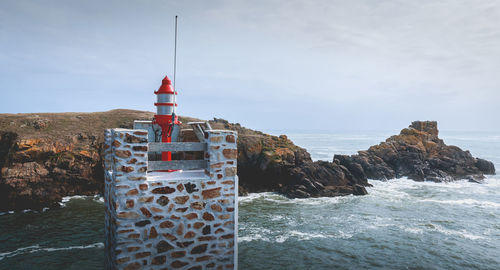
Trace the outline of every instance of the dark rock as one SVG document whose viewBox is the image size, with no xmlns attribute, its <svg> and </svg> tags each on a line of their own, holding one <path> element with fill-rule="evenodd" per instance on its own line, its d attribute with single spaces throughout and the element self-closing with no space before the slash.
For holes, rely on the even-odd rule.
<svg viewBox="0 0 500 270">
<path fill-rule="evenodd" d="M 366 151 L 360 151 L 357 155 L 347 156 L 335 155 L 334 160 L 338 160 L 338 163 L 346 167 L 354 175 L 361 178 L 384 180 L 405 176 L 416 181 L 433 181 L 437 182 L 467 179 L 477 182 L 484 178 L 484 174 L 495 174 L 495 169 L 493 163 L 485 160 L 473 157 L 469 151 L 464 151 L 458 147 L 446 145 L 438 136 L 437 121 L 415 121 L 407 128 L 403 129 L 399 135 L 393 136 L 378 145 L 372 146 Z"/>
<path fill-rule="evenodd" d="M 157 249 L 158 254 L 168 251 L 174 248 L 174 247 L 167 242 L 163 240 L 159 242 L 156 247 Z"/>
</svg>

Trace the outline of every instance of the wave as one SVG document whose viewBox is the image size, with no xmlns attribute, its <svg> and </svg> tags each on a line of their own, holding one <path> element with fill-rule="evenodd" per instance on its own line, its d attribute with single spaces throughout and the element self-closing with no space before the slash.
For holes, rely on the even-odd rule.
<svg viewBox="0 0 500 270">
<path fill-rule="evenodd" d="M 498 203 L 487 201 L 482 201 L 471 199 L 451 200 L 442 200 L 428 199 L 420 200 L 420 201 L 425 202 L 430 202 L 446 204 L 457 205 L 467 205 L 486 208 L 500 208 L 500 203 Z"/>
<path fill-rule="evenodd" d="M 50 252 L 68 250 L 79 249 L 100 248 L 104 248 L 104 243 L 100 242 L 96 243 L 92 243 L 94 244 L 76 246 L 62 247 L 58 247 L 54 248 L 50 247 L 41 247 L 38 245 L 39 244 L 26 247 L 19 248 L 15 250 L 10 252 L 0 253 L 0 261 L 6 258 L 8 258 L 24 254 L 29 254 L 39 252 Z"/>
<path fill-rule="evenodd" d="M 63 197 L 61 202 L 59 202 L 59 204 L 61 207 L 65 207 L 68 202 L 72 200 L 79 199 L 88 199 L 92 198 L 93 200 L 97 202 L 104 203 L 104 197 L 100 195 L 75 195 L 71 196 L 67 196 Z"/>
</svg>

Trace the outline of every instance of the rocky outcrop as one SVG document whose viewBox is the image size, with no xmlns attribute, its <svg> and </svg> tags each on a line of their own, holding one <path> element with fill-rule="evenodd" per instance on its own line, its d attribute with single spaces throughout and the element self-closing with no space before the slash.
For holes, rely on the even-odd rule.
<svg viewBox="0 0 500 270">
<path fill-rule="evenodd" d="M 446 145 L 438 136 L 437 121 L 415 121 L 409 127 L 402 130 L 399 135 L 393 136 L 378 145 L 370 147 L 367 151 L 359 151 L 357 155 L 348 156 L 342 155 L 334 155 L 334 162 L 344 166 L 356 175 L 360 177 L 383 180 L 404 177 L 418 181 L 449 181 L 461 179 L 467 179 L 477 182 L 483 179 L 485 174 L 495 174 L 495 168 L 493 163 L 479 158 L 474 158 L 469 151 L 463 151 L 459 147 Z"/>
<path fill-rule="evenodd" d="M 232 124 L 220 119 L 214 119 L 211 123 L 212 127 L 219 129 L 230 129 L 238 131 L 238 172 L 240 188 L 240 193 L 272 191 L 281 193 L 289 197 L 298 198 L 329 196 L 339 196 L 352 194 L 357 195 L 363 195 L 367 194 L 365 187 L 369 185 L 365 176 L 359 177 L 351 173 L 346 167 L 336 163 L 320 161 L 313 162 L 308 152 L 304 149 L 297 146 L 284 135 L 277 137 L 244 128 L 237 124 Z"/>
<path fill-rule="evenodd" d="M 297 146 L 284 135 L 277 137 L 243 127 L 239 124 L 233 124 L 221 119 L 209 121 L 214 129 L 229 129 L 238 131 L 238 170 L 240 193 L 269 191 L 278 192 L 294 198 L 367 194 L 365 187 L 369 185 L 367 179 L 389 179 L 404 176 L 417 180 L 443 181 L 466 178 L 477 181 L 485 174 L 493 174 L 496 170 L 491 162 L 472 157 L 470 153 L 454 146 L 448 146 L 438 137 L 437 122 L 416 122 L 396 136 L 391 137 L 385 142 L 352 156 L 335 155 L 333 162 L 318 161 L 313 162 L 306 150 Z M 0 114 L 0 211 L 15 209 L 40 209 L 47 206 L 54 206 L 65 196 L 103 194 L 103 167 L 101 153 L 104 129 L 114 127 L 131 128 L 134 119 L 152 119 L 153 113 L 149 112 L 126 110 L 113 110 L 108 112 L 90 113 L 27 114 Z M 199 121 L 193 118 L 181 117 L 182 122 Z"/>
<path fill-rule="evenodd" d="M 0 211 L 15 209 L 40 209 L 47 206 L 56 206 L 63 196 L 103 194 L 103 167 L 101 153 L 104 129 L 114 127 L 131 128 L 134 119 L 151 119 L 154 113 L 128 110 L 113 110 L 108 112 L 90 113 L 26 114 L 6 114 L 0 115 L 0 190 Z M 323 162 L 313 162 L 306 150 L 295 145 L 285 136 L 278 137 L 245 128 L 238 124 L 233 124 L 221 119 L 215 119 L 209 123 L 216 129 L 229 129 L 238 131 L 238 173 L 240 181 L 240 193 L 264 191 L 272 191 L 281 192 L 291 197 L 330 196 L 353 194 L 366 194 L 364 186 L 368 185 L 366 178 L 359 178 L 351 174 L 347 168 L 338 164 Z M 197 119 L 181 117 L 182 122 L 196 121 Z"/>
</svg>

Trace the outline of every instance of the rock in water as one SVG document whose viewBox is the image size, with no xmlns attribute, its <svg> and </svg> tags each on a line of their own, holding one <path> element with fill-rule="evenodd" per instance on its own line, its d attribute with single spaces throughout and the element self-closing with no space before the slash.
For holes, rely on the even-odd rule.
<svg viewBox="0 0 500 270">
<path fill-rule="evenodd" d="M 399 135 L 393 136 L 378 145 L 373 146 L 365 151 L 359 151 L 357 155 L 348 156 L 344 155 L 334 155 L 334 161 L 344 166 L 354 173 L 359 177 L 382 180 L 397 178 L 406 176 L 411 179 L 418 181 L 434 181 L 438 182 L 465 179 L 477 182 L 484 178 L 484 174 L 495 174 L 495 169 L 493 163 L 479 158 L 474 158 L 469 151 L 464 151 L 458 147 L 446 145 L 438 136 L 437 121 L 415 121 L 409 127 L 402 130 Z"/>
</svg>

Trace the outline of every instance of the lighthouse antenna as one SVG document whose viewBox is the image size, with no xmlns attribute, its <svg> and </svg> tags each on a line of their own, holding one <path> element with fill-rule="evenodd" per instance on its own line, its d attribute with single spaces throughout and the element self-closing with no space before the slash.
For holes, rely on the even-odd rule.
<svg viewBox="0 0 500 270">
<path fill-rule="evenodd" d="M 177 29 L 178 21 L 178 17 L 176 14 L 175 19 L 175 29 L 174 48 L 174 67 L 173 80 L 173 84 L 174 92 L 176 92 L 176 60 L 177 42 Z M 173 111 L 175 115 L 176 109 L 176 93 L 174 93 L 174 100 Z"/>
</svg>

